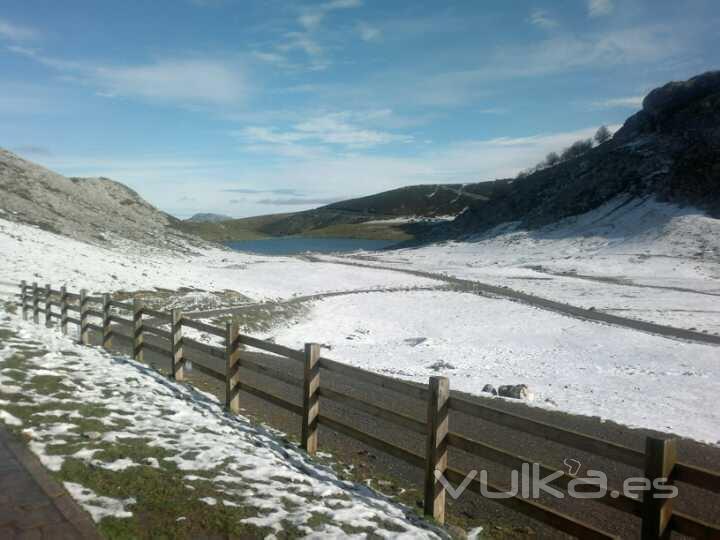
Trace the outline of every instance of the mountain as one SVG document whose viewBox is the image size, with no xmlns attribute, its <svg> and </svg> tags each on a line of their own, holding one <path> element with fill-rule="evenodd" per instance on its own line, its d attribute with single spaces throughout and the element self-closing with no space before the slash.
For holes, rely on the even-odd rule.
<svg viewBox="0 0 720 540">
<path fill-rule="evenodd" d="M 434 234 L 441 237 L 455 237 L 482 232 L 502 223 L 517 222 L 521 227 L 535 228 L 597 208 L 616 196 L 625 194 L 637 197 L 651 195 L 662 201 L 696 206 L 705 210 L 712 216 L 720 217 L 720 71 L 714 71 L 680 82 L 672 82 L 650 92 L 644 100 L 642 110 L 630 117 L 611 139 L 580 156 L 514 180 L 506 180 L 489 201 L 473 201 L 466 211 L 450 224 L 435 229 Z"/>
<path fill-rule="evenodd" d="M 211 240 L 238 240 L 271 236 L 303 235 L 310 236 L 335 236 L 408 240 L 423 232 L 435 222 L 435 218 L 455 217 L 471 204 L 488 200 L 509 181 L 503 181 L 460 184 L 419 185 L 404 187 L 368 196 L 341 201 L 315 209 L 292 213 L 278 214 L 231 220 L 220 223 L 182 223 L 183 229 Z"/>
<path fill-rule="evenodd" d="M 228 216 L 220 214 L 208 213 L 197 213 L 184 221 L 194 223 L 217 223 L 231 220 L 232 218 Z"/>
<path fill-rule="evenodd" d="M 24 159 L 8 151 L 0 149 L 0 218 L 35 225 L 45 230 L 81 240 L 99 244 L 125 239 L 137 241 L 150 245 L 169 247 L 183 247 L 195 240 L 177 229 L 179 220 L 153 207 L 127 186 L 106 178 L 68 178 Z"/>
</svg>

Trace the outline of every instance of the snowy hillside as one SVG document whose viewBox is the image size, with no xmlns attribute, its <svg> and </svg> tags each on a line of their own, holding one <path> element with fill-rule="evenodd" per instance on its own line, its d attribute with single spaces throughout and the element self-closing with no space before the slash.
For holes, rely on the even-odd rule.
<svg viewBox="0 0 720 540">
<path fill-rule="evenodd" d="M 70 237 L 103 245 L 113 245 L 120 239 L 133 239 L 148 244 L 172 248 L 187 247 L 190 237 L 181 234 L 172 227 L 177 220 L 153 207 L 132 190 L 120 183 L 104 178 L 68 178 L 25 160 L 10 152 L 0 149 L 0 218 L 18 222 L 38 225 L 46 230 L 60 233 Z"/>
<path fill-rule="evenodd" d="M 169 382 L 163 375 L 129 359 L 78 345 L 71 339 L 9 314 L 0 306 L 0 333 L 4 336 L 0 346 L 0 421 L 21 431 L 46 467 L 62 476 L 66 488 L 99 523 L 106 518 L 128 518 L 138 513 L 140 523 L 147 527 L 148 507 L 156 503 L 143 488 L 131 491 L 132 496 L 123 496 L 129 476 L 138 475 L 146 483 L 157 477 L 174 479 L 177 485 L 164 487 L 164 499 L 172 522 L 162 525 L 162 531 L 144 530 L 142 536 L 193 537 L 198 514 L 229 515 L 243 531 L 227 537 L 271 538 L 296 529 L 298 538 L 314 535 L 341 538 L 349 531 L 386 537 L 437 538 L 446 536 L 441 531 L 433 531 L 414 514 L 364 486 L 341 480 L 330 468 L 318 464 L 268 429 L 254 425 L 243 416 L 228 416 L 216 398 L 185 385 Z M 172 493 L 183 489 L 183 504 L 173 504 Z"/>
<path fill-rule="evenodd" d="M 364 264 L 422 270 L 503 286 L 570 304 L 687 329 L 693 328 L 715 334 L 720 333 L 720 220 L 710 218 L 698 209 L 657 202 L 653 198 L 637 199 L 623 197 L 614 199 L 596 210 L 533 231 L 519 230 L 512 224 L 501 226 L 466 242 L 450 242 L 381 253 L 361 258 Z"/>
<path fill-rule="evenodd" d="M 510 224 L 465 243 L 455 242 L 394 251 L 305 258 L 259 256 L 211 248 L 188 256 L 127 242 L 115 250 L 86 244 L 25 225 L 0 220 L 0 249 L 5 256 L 0 272 L 0 282 L 15 282 L 25 279 L 105 291 L 189 288 L 184 294 L 192 298 L 228 289 L 246 297 L 239 309 L 264 311 L 266 305 L 253 302 L 273 299 L 278 307 L 299 303 L 305 310 L 272 319 L 269 328 L 248 330 L 298 349 L 307 340 L 329 345 L 328 357 L 394 376 L 420 381 L 437 374 L 449 376 L 451 388 L 479 394 L 485 384 L 529 384 L 536 406 L 605 418 L 626 424 L 661 430 L 712 443 L 720 442 L 720 406 L 706 398 L 720 393 L 720 368 L 717 345 L 687 342 L 538 309 L 506 299 L 478 295 L 469 290 L 454 290 L 446 275 L 499 285 L 579 306 L 686 329 L 693 328 L 713 334 L 720 332 L 719 285 L 720 224 L 699 211 L 643 199 L 615 199 L 598 210 L 529 233 Z M 406 273 L 413 270 L 429 272 L 423 277 Z"/>
</svg>

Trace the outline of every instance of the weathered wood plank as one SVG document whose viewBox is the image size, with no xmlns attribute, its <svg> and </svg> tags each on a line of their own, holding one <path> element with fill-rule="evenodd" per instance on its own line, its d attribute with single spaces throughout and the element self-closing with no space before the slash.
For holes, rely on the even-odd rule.
<svg viewBox="0 0 720 540">
<path fill-rule="evenodd" d="M 332 372 L 349 377 L 352 380 L 358 380 L 420 400 L 424 400 L 428 397 L 428 392 L 427 388 L 409 383 L 401 380 L 370 372 L 356 367 L 345 364 L 323 357 L 321 357 L 319 361 L 321 369 L 325 369 Z"/>
<path fill-rule="evenodd" d="M 247 356 L 241 351 L 240 356 L 240 366 L 245 369 L 272 379 L 280 381 L 291 386 L 302 387 L 303 382 L 302 378 L 291 375 L 286 371 L 263 363 Z"/>
<path fill-rule="evenodd" d="M 240 383 L 240 376 L 237 369 L 240 359 L 239 330 L 239 326 L 237 320 L 226 322 L 225 331 L 225 361 L 226 401 L 225 405 L 228 410 L 235 414 L 239 413 L 240 407 L 239 397 L 236 389 Z"/>
<path fill-rule="evenodd" d="M 502 411 L 463 399 L 452 396 L 449 401 L 449 409 L 533 435 L 605 457 L 638 468 L 642 468 L 644 461 L 644 453 L 621 445 L 570 430 L 565 429 L 508 412 Z"/>
<path fill-rule="evenodd" d="M 303 409 L 301 429 L 301 446 L 308 454 L 313 455 L 316 453 L 318 446 L 318 429 L 319 399 L 318 390 L 320 386 L 320 369 L 318 361 L 320 354 L 320 344 L 314 343 L 305 343 L 305 355 L 304 368 L 303 391 Z"/>
<path fill-rule="evenodd" d="M 715 471 L 679 462 L 674 467 L 672 477 L 675 481 L 687 483 L 716 493 L 720 493 L 720 473 Z"/>
<path fill-rule="evenodd" d="M 555 510 L 535 501 L 515 496 L 495 498 L 495 501 L 516 511 L 559 530 L 578 538 L 596 540 L 617 538 L 616 536 L 598 529 L 575 518 Z M 503 489 L 489 482 L 483 483 L 478 478 L 469 484 L 468 488 L 482 496 L 486 493 L 506 493 Z M 461 484 L 467 476 L 456 469 L 448 468 L 445 474 L 448 481 L 456 485 Z"/>
<path fill-rule="evenodd" d="M 184 346 L 202 352 L 219 359 L 225 360 L 225 349 L 209 345 L 192 339 L 184 336 L 183 341 Z"/>
<path fill-rule="evenodd" d="M 659 498 L 660 492 L 657 488 L 656 481 L 662 482 L 670 479 L 675 465 L 677 453 L 677 444 L 675 439 L 663 439 L 652 437 L 646 437 L 646 462 L 644 478 L 652 483 L 650 490 L 643 492 L 642 517 L 642 525 L 641 536 L 643 540 L 657 540 L 668 536 L 670 520 L 672 516 L 672 498 Z"/>
<path fill-rule="evenodd" d="M 597 485 L 592 482 L 587 482 L 580 478 L 576 478 L 556 469 L 548 466 L 526 457 L 516 455 L 493 446 L 450 432 L 448 436 L 448 444 L 452 447 L 473 455 L 502 465 L 512 470 L 520 471 L 524 463 L 538 467 L 541 477 L 546 478 L 560 471 L 564 475 L 551 481 L 547 484 L 567 491 L 569 482 L 574 481 L 574 489 L 580 493 L 588 491 L 597 493 Z M 612 488 L 608 487 L 605 497 L 594 499 L 608 506 L 633 515 L 640 516 L 642 512 L 642 502 L 638 499 L 633 499 L 623 494 L 621 490 L 617 490 L 618 496 L 613 498 L 610 494 Z"/>
<path fill-rule="evenodd" d="M 279 406 L 297 415 L 302 415 L 302 407 L 295 404 L 282 398 L 269 393 L 258 388 L 250 385 L 245 382 L 240 382 L 235 385 L 234 389 L 234 393 L 241 391 L 248 393 L 275 405 Z"/>
<path fill-rule="evenodd" d="M 185 318 L 183 321 L 183 325 L 194 329 L 200 331 L 205 332 L 218 337 L 225 338 L 225 329 L 196 320 Z"/>
<path fill-rule="evenodd" d="M 170 314 L 162 311 L 156 310 L 146 307 L 143 308 L 143 313 L 148 316 L 161 319 L 171 323 L 171 318 Z"/>
<path fill-rule="evenodd" d="M 404 448 L 392 444 L 344 423 L 338 419 L 329 416 L 325 413 L 321 413 L 318 418 L 319 425 L 323 425 L 332 430 L 352 438 L 412 465 L 419 468 L 423 468 L 425 461 L 423 457 Z"/>
<path fill-rule="evenodd" d="M 261 340 L 242 334 L 239 336 L 241 344 L 269 352 L 292 359 L 304 362 L 304 355 L 303 351 L 296 350 L 285 346 Z"/>
<path fill-rule="evenodd" d="M 171 374 L 172 378 L 178 381 L 184 380 L 184 364 L 182 340 L 182 314 L 180 310 L 176 309 L 171 309 L 171 330 L 170 335 L 171 357 Z"/>
<path fill-rule="evenodd" d="M 110 311 L 111 307 L 111 300 L 109 294 L 105 294 L 103 297 L 103 318 L 102 347 L 109 350 L 112 346 L 112 336 L 111 313 Z"/>
<path fill-rule="evenodd" d="M 445 518 L 445 509 L 446 491 L 444 486 L 439 480 L 437 475 L 444 475 L 448 465 L 448 444 L 447 437 L 449 430 L 448 400 L 449 396 L 449 381 L 447 377 L 432 376 L 429 381 L 430 394 L 428 399 L 426 449 L 424 491 L 424 513 L 443 525 Z"/>
<path fill-rule="evenodd" d="M 139 299 L 135 298 L 133 301 L 133 358 L 137 361 L 143 361 L 144 355 L 143 356 L 144 342 L 144 327 L 142 315 L 143 313 L 143 304 Z"/>
<path fill-rule="evenodd" d="M 319 391 L 320 397 L 324 399 L 328 399 L 374 417 L 382 419 L 416 433 L 423 435 L 427 435 L 427 424 L 414 418 L 383 408 L 364 400 L 358 398 L 345 395 L 328 388 L 321 387 Z"/>
<path fill-rule="evenodd" d="M 720 526 L 692 517 L 686 514 L 674 511 L 670 521 L 670 528 L 675 531 L 683 535 L 695 538 L 709 539 L 716 540 L 720 539 Z"/>
</svg>

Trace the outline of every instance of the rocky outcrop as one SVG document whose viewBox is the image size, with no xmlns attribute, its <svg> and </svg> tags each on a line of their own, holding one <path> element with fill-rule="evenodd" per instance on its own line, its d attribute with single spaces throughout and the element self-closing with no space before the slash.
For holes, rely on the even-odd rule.
<svg viewBox="0 0 720 540">
<path fill-rule="evenodd" d="M 702 207 L 712 215 L 720 216 L 720 71 L 706 73 L 683 82 L 673 82 L 650 92 L 643 102 L 643 109 L 628 119 L 611 140 L 596 147 L 583 155 L 510 182 L 506 181 L 488 202 L 473 202 L 467 211 L 441 233 L 450 237 L 481 232 L 502 223 L 518 221 L 522 227 L 534 228 L 594 209 L 614 197 L 623 193 L 640 196 L 655 195 L 661 200 Z"/>
<path fill-rule="evenodd" d="M 10 152 L 0 149 L 0 218 L 35 225 L 46 230 L 97 244 L 108 244 L 120 239 L 134 240 L 150 245 L 183 249 L 197 240 L 174 229 L 179 220 L 151 206 L 135 192 L 123 184 L 104 178 L 68 178 L 25 160 Z"/>
</svg>

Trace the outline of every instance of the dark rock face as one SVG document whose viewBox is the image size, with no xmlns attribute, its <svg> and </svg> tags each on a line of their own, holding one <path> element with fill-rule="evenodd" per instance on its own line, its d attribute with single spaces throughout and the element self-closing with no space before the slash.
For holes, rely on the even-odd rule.
<svg viewBox="0 0 720 540">
<path fill-rule="evenodd" d="M 629 118 L 611 140 L 578 157 L 505 184 L 497 190 L 490 201 L 475 203 L 443 232 L 447 237 L 479 232 L 505 222 L 518 221 L 525 227 L 534 228 L 592 210 L 616 196 L 625 193 L 638 196 L 655 195 L 661 200 L 702 207 L 713 215 L 720 216 L 720 71 L 706 73 L 683 82 L 672 82 L 650 92 L 643 102 L 643 109 Z"/>
</svg>

